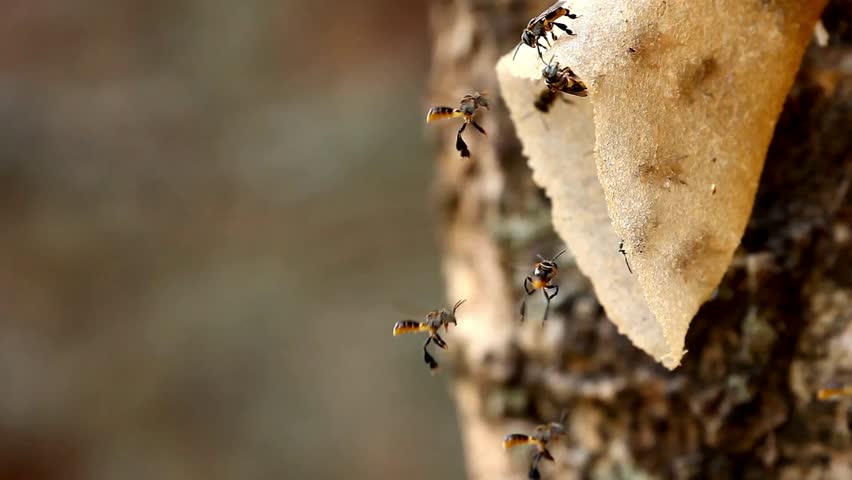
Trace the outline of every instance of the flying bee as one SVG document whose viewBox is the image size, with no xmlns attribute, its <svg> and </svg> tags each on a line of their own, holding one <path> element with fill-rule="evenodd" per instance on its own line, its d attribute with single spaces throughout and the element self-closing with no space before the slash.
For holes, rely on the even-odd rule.
<svg viewBox="0 0 852 480">
<path fill-rule="evenodd" d="M 563 7 L 564 1 L 560 0 L 536 17 L 531 19 L 521 35 L 521 40 L 517 46 L 513 57 L 513 61 L 521 45 L 526 45 L 537 49 L 539 57 L 543 62 L 542 48 L 545 46 L 539 43 L 539 39 L 544 39 L 549 48 L 551 45 L 547 35 L 550 33 L 552 39 L 557 40 L 556 33 L 552 31 L 555 26 L 569 35 L 575 35 L 564 23 L 555 22 L 556 20 L 564 16 L 570 19 L 577 19 L 577 14 L 571 14 L 568 8 Z"/>
<path fill-rule="evenodd" d="M 437 120 L 444 119 L 463 117 L 464 121 L 457 133 L 456 148 L 460 153 L 462 157 L 470 157 L 470 152 L 467 145 L 462 138 L 462 134 L 469 123 L 482 134 L 487 136 L 486 132 L 474 119 L 474 115 L 480 106 L 490 111 L 489 103 L 486 98 L 486 93 L 475 92 L 473 95 L 465 95 L 462 99 L 458 108 L 453 108 L 444 106 L 432 107 L 427 113 L 426 119 L 427 123 Z"/>
<path fill-rule="evenodd" d="M 432 374 L 436 374 L 439 366 L 434 358 L 429 352 L 427 348 L 430 343 L 434 343 L 444 350 L 448 348 L 446 343 L 439 334 L 439 331 L 442 326 L 448 331 L 449 324 L 457 325 L 457 320 L 455 315 L 456 311 L 465 301 L 464 299 L 455 303 L 450 312 L 444 308 L 428 312 L 424 322 L 419 322 L 412 320 L 403 320 L 396 323 L 393 328 L 393 335 L 396 336 L 409 333 L 420 332 L 428 332 L 429 336 L 423 346 L 424 356 L 424 361 L 429 367 Z"/>
<path fill-rule="evenodd" d="M 526 302 L 528 296 L 532 295 L 536 290 L 541 289 L 546 299 L 546 306 L 543 320 L 547 321 L 550 305 L 550 301 L 558 294 L 559 286 L 552 283 L 556 277 L 558 272 L 558 266 L 555 261 L 566 251 L 562 250 L 552 260 L 546 260 L 538 254 L 537 256 L 541 261 L 535 264 L 534 270 L 532 276 L 525 277 L 524 284 L 524 288 L 527 296 L 522 301 L 520 310 L 522 322 L 525 318 Z M 553 293 L 549 295 L 547 290 L 553 290 Z"/>
<path fill-rule="evenodd" d="M 846 387 L 834 388 L 826 388 L 818 390 L 817 395 L 818 400 L 829 400 L 840 397 L 852 397 L 852 386 L 844 386 Z"/>
<path fill-rule="evenodd" d="M 543 458 L 554 462 L 554 458 L 547 448 L 548 444 L 555 441 L 566 434 L 566 430 L 565 423 L 567 415 L 567 411 L 563 411 L 559 421 L 536 426 L 532 435 L 518 434 L 510 434 L 505 437 L 503 441 L 503 445 L 506 450 L 516 446 L 527 445 L 534 445 L 536 449 L 532 457 L 530 468 L 528 474 L 528 479 L 537 480 L 541 478 L 538 467 L 539 461 Z"/>
<path fill-rule="evenodd" d="M 618 252 L 622 254 L 629 272 L 631 274 L 633 273 L 628 260 L 627 257 L 627 253 L 625 249 L 624 248 L 624 242 L 622 239 L 619 245 L 619 247 Z"/>
</svg>

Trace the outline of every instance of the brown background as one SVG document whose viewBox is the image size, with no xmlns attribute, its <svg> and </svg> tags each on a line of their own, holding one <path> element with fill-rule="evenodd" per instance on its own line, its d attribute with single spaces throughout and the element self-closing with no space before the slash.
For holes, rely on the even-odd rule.
<svg viewBox="0 0 852 480">
<path fill-rule="evenodd" d="M 0 5 L 0 437 L 0 479 L 171 478 L 461 478 L 463 470 L 456 422 L 444 376 L 430 378 L 421 360 L 420 339 L 391 337 L 393 321 L 445 302 L 430 211 L 431 149 L 422 124 L 429 57 L 425 1 L 394 2 L 387 0 L 344 2 L 333 11 L 319 2 L 172 0 L 1 0 Z"/>
</svg>

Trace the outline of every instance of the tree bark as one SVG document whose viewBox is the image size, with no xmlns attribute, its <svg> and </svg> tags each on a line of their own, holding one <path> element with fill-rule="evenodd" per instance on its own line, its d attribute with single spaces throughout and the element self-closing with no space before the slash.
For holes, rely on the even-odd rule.
<svg viewBox="0 0 852 480">
<path fill-rule="evenodd" d="M 495 102 L 482 118 L 489 137 L 468 136 L 473 158 L 461 159 L 453 147 L 455 124 L 436 128 L 437 154 L 436 198 L 441 220 L 445 274 L 451 299 L 466 298 L 450 347 L 457 357 L 453 383 L 470 479 L 524 478 L 529 464 L 528 452 L 503 451 L 501 440 L 508 433 L 528 433 L 536 424 L 556 420 L 564 408 L 568 413 L 568 433 L 552 451 L 556 461 L 542 466 L 542 478 L 852 478 L 852 444 L 850 440 L 849 399 L 826 402 L 814 398 L 818 388 L 852 384 L 852 209 L 849 192 L 852 181 L 852 113 L 852 34 L 849 2 L 832 1 L 822 16 L 830 38 L 827 48 L 811 45 L 778 122 L 747 231 L 716 296 L 702 307 L 688 334 L 683 365 L 671 373 L 631 345 L 606 318 L 586 280 L 565 255 L 560 260 L 560 292 L 545 328 L 539 328 L 542 302 L 533 295 L 527 321 L 521 325 L 518 312 L 524 277 L 538 253 L 548 257 L 563 248 L 551 225 L 548 199 L 533 183 L 505 107 L 500 105 L 494 63 L 515 45 L 526 22 L 549 5 L 549 1 L 501 1 L 445 0 L 433 2 L 431 19 L 434 36 L 432 104 L 453 104 L 462 94 L 488 89 Z"/>
</svg>

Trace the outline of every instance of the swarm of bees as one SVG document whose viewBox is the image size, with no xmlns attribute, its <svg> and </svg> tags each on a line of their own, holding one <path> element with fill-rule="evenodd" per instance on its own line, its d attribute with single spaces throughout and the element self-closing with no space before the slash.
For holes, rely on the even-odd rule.
<svg viewBox="0 0 852 480">
<path fill-rule="evenodd" d="M 540 479 L 539 462 L 543 458 L 554 462 L 554 458 L 547 448 L 550 443 L 556 441 L 560 437 L 566 434 L 565 422 L 567 417 L 567 411 L 563 411 L 559 421 L 536 426 L 532 434 L 530 435 L 516 433 L 507 435 L 502 442 L 505 449 L 509 449 L 517 446 L 526 445 L 531 445 L 535 446 L 535 450 L 532 456 L 530 467 L 528 473 L 528 478 L 534 480 Z"/>
<path fill-rule="evenodd" d="M 393 336 L 425 331 L 427 337 L 423 347 L 423 359 L 433 375 L 439 370 L 439 364 L 428 348 L 431 343 L 444 350 L 448 349 L 447 342 L 440 336 L 440 329 L 449 330 L 449 325 L 457 325 L 457 310 L 466 300 L 460 300 L 451 307 L 428 312 L 423 321 L 401 320 L 393 326 Z M 539 59 L 544 62 L 543 51 L 551 46 L 551 40 L 557 40 L 556 29 L 568 35 L 575 35 L 565 22 L 566 19 L 577 19 L 577 15 L 570 12 L 562 0 L 529 21 L 513 54 L 513 60 L 523 44 L 536 49 Z M 568 101 L 565 95 L 585 97 L 589 94 L 584 82 L 566 65 L 561 65 L 552 57 L 541 70 L 544 88 L 532 104 L 537 110 L 545 114 L 552 109 L 557 99 Z M 491 110 L 486 92 L 476 92 L 463 96 L 457 107 L 435 106 L 429 109 L 426 116 L 427 124 L 438 120 L 459 118 L 463 120 L 457 132 L 455 147 L 462 158 L 471 158 L 471 151 L 463 136 L 468 124 L 487 137 L 486 131 L 477 121 L 477 114 L 482 109 Z M 521 445 L 535 446 L 529 471 L 529 479 L 540 479 L 539 464 L 542 458 L 554 461 L 547 445 L 566 433 L 565 421 L 566 411 L 559 421 L 537 426 L 531 435 L 512 434 L 505 437 L 503 444 L 506 449 Z M 526 315 L 526 301 L 536 290 L 542 290 L 546 303 L 542 325 L 543 327 L 549 314 L 551 300 L 559 293 L 559 286 L 554 283 L 558 272 L 557 259 L 566 252 L 562 250 L 551 259 L 546 259 L 538 255 L 539 261 L 534 264 L 532 274 L 524 278 L 523 288 L 526 294 L 521 301 L 520 320 L 524 322 Z M 622 243 L 619 250 L 627 259 Z"/>
<path fill-rule="evenodd" d="M 464 121 L 457 133 L 456 144 L 456 150 L 459 151 L 462 157 L 470 157 L 470 151 L 467 144 L 462 138 L 462 134 L 469 123 L 482 134 L 487 136 L 486 131 L 474 120 L 474 116 L 477 110 L 481 107 L 490 110 L 486 97 L 486 93 L 475 92 L 473 95 L 465 95 L 461 100 L 458 108 L 442 106 L 432 107 L 427 113 L 426 119 L 427 123 L 437 120 L 463 117 Z"/>
<path fill-rule="evenodd" d="M 558 20 L 564 17 L 568 19 L 577 19 L 578 15 L 572 14 L 564 4 L 561 0 L 537 16 L 531 19 L 521 35 L 521 39 L 517 46 L 513 55 L 513 60 L 521 46 L 526 45 L 537 50 L 540 60 L 544 62 L 542 50 L 551 46 L 550 40 L 557 40 L 555 29 L 559 29 L 569 35 L 575 35 L 567 25 Z M 535 109 L 543 113 L 549 112 L 558 98 L 564 99 L 563 94 L 584 97 L 588 95 L 587 87 L 568 66 L 561 66 L 551 58 L 542 70 L 545 87 L 532 103 Z M 445 106 L 434 106 L 429 109 L 426 116 L 426 123 L 438 120 L 456 118 L 463 118 L 463 122 L 457 132 L 455 148 L 463 158 L 471 157 L 471 153 L 462 135 L 469 123 L 481 133 L 487 136 L 486 130 L 473 119 L 480 107 L 490 109 L 485 93 L 476 92 L 463 96 L 457 108 Z M 542 39 L 547 45 L 541 44 Z"/>
</svg>

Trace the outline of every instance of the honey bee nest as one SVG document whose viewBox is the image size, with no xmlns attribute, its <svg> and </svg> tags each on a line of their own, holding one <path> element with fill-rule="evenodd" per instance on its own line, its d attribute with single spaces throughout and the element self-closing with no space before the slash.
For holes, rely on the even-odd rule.
<svg viewBox="0 0 852 480">
<path fill-rule="evenodd" d="M 514 62 L 511 51 L 498 62 L 497 71 L 502 91 L 537 181 L 552 199 L 554 227 L 572 251 L 580 268 L 590 279 L 610 319 L 639 347 L 672 370 L 684 355 L 684 339 L 692 318 L 718 285 L 745 230 L 773 130 L 824 1 L 698 0 L 686 3 L 661 0 L 576 0 L 568 5 L 580 18 L 564 20 L 576 35 L 563 34 L 543 56 L 570 67 L 589 88 L 588 98 L 567 97 L 570 103 L 559 102 L 547 113 L 537 112 L 532 103 L 544 85 L 540 75 L 543 65 L 534 49 L 523 45 Z M 633 273 L 629 272 L 618 249 L 621 239 Z M 714 194 L 707 187 L 710 183 L 719 187 Z"/>
</svg>

